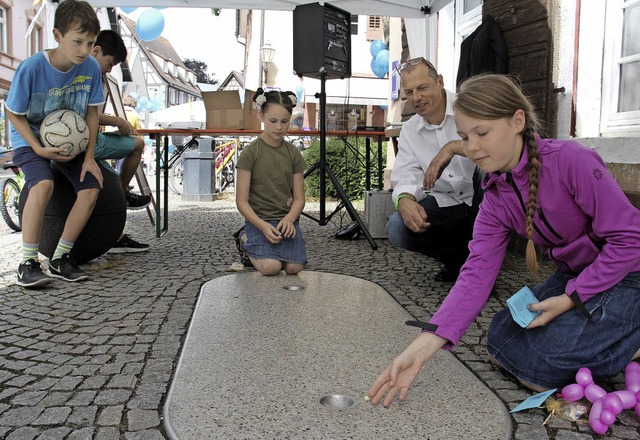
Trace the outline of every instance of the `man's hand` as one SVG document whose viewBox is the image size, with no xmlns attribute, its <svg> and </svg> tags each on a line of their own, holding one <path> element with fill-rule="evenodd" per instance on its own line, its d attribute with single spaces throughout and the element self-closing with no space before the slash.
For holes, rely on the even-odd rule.
<svg viewBox="0 0 640 440">
<path fill-rule="evenodd" d="M 443 146 L 432 160 L 424 174 L 423 183 L 425 187 L 430 189 L 434 186 L 437 179 L 441 176 L 443 171 L 450 163 L 454 156 L 462 150 L 461 141 L 457 140 L 455 141 L 451 141 Z"/>
<path fill-rule="evenodd" d="M 421 205 L 411 198 L 407 197 L 404 197 L 398 201 L 398 210 L 405 226 L 415 233 L 420 233 L 425 232 L 430 225 L 427 220 L 427 213 Z"/>
<path fill-rule="evenodd" d="M 533 303 L 528 306 L 529 310 L 534 311 L 538 311 L 542 312 L 525 328 L 529 329 L 544 326 L 550 322 L 558 316 L 574 307 L 574 303 L 568 295 L 564 294 L 545 299 L 538 303 Z"/>
</svg>

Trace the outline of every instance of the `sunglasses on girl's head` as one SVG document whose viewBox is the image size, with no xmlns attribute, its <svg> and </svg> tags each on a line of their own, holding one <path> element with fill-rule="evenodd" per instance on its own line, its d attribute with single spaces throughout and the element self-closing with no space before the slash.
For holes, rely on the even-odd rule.
<svg viewBox="0 0 640 440">
<path fill-rule="evenodd" d="M 410 66 L 415 66 L 420 64 L 424 64 L 434 71 L 437 71 L 431 62 L 430 62 L 423 57 L 418 57 L 409 60 L 403 63 L 398 65 L 396 68 L 397 74 L 401 74 L 403 70 Z"/>
</svg>

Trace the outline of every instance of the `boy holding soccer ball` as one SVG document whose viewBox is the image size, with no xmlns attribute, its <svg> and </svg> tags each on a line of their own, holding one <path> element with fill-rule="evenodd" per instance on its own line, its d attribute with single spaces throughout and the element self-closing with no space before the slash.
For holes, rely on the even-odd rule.
<svg viewBox="0 0 640 440">
<path fill-rule="evenodd" d="M 76 265 L 69 255 L 74 244 L 93 211 L 102 183 L 102 174 L 94 158 L 94 147 L 98 131 L 98 106 L 104 102 L 100 65 L 91 55 L 100 27 L 96 13 L 88 2 L 76 0 L 65 0 L 60 2 L 55 13 L 53 35 L 58 44 L 57 48 L 37 53 L 20 63 L 16 71 L 6 102 L 11 128 L 11 140 L 14 151 L 13 160 L 24 172 L 29 191 L 22 216 L 23 260 L 18 267 L 17 284 L 26 287 L 42 286 L 52 280 L 43 272 L 38 260 L 38 248 L 46 207 L 53 193 L 53 174 L 49 164 L 52 159 L 58 167 L 75 189 L 77 198 L 66 220 L 60 240 L 49 263 L 49 275 L 71 281 L 80 281 L 88 278 L 87 274 Z M 62 155 L 62 148 L 43 148 L 39 136 L 39 126 L 48 113 L 61 109 L 72 109 L 86 120 L 90 133 L 89 141 L 85 152 L 73 157 Z"/>
</svg>

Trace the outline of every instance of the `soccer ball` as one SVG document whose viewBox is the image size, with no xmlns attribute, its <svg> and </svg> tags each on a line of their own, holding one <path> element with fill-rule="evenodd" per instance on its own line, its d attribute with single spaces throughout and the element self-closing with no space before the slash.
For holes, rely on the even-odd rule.
<svg viewBox="0 0 640 440">
<path fill-rule="evenodd" d="M 89 129 L 84 119 L 72 110 L 64 109 L 49 113 L 42 122 L 40 128 L 40 137 L 44 147 L 61 147 L 66 150 L 59 154 L 67 156 L 75 156 L 85 151 L 89 140 Z"/>
</svg>

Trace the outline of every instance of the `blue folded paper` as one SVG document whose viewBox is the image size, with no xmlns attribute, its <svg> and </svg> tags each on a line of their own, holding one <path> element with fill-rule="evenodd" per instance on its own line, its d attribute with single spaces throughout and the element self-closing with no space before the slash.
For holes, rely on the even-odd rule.
<svg viewBox="0 0 640 440">
<path fill-rule="evenodd" d="M 538 311 L 534 312 L 528 309 L 527 305 L 534 303 L 538 303 L 538 300 L 528 286 L 525 286 L 508 299 L 507 300 L 507 304 L 514 320 L 514 321 L 524 328 L 541 312 Z"/>
</svg>

